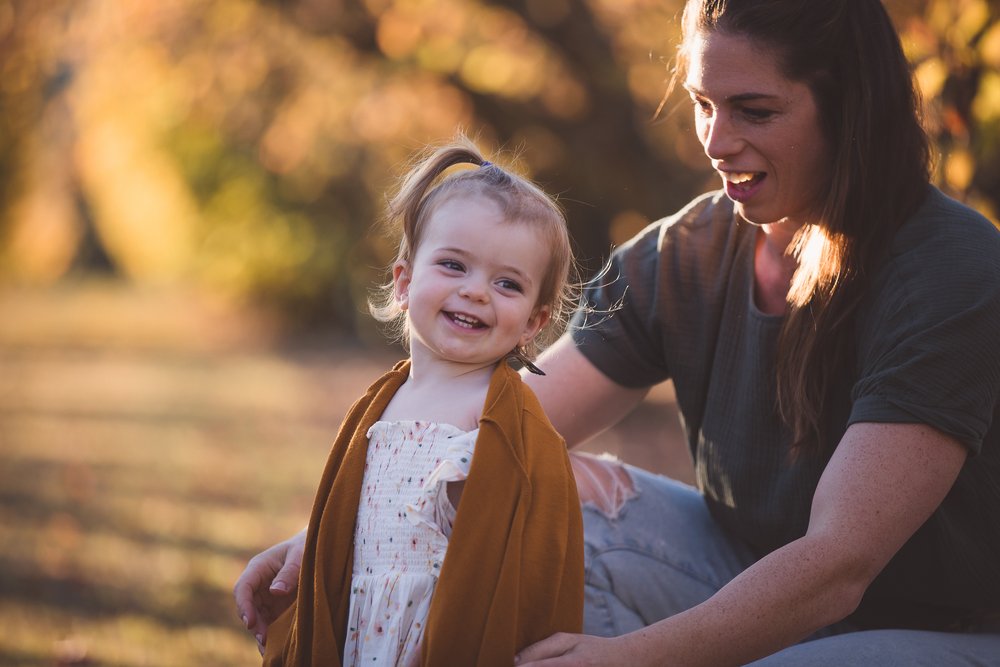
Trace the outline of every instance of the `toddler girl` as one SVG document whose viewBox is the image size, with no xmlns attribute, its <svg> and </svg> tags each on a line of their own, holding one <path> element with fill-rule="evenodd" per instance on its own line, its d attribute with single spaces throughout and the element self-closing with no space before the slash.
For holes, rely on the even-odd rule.
<svg viewBox="0 0 1000 667">
<path fill-rule="evenodd" d="M 505 361 L 511 357 L 533 372 L 541 372 L 530 363 L 541 335 L 571 311 L 570 282 L 572 255 L 564 217 L 555 202 L 527 180 L 484 159 L 473 143 L 463 138 L 432 152 L 409 172 L 389 205 L 388 220 L 402 234 L 391 280 L 371 309 L 377 319 L 396 325 L 395 332 L 408 346 L 410 356 L 377 381 L 349 411 L 330 454 L 313 507 L 296 601 L 268 630 L 264 665 L 512 665 L 516 651 L 557 631 L 577 632 L 581 629 L 583 594 L 582 525 L 575 483 L 562 438 L 554 431 L 532 393 Z"/>
</svg>

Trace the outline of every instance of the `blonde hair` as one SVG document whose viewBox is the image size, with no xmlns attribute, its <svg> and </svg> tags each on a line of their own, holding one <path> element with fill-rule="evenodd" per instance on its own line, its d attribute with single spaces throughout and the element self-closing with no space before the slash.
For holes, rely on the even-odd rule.
<svg viewBox="0 0 1000 667">
<path fill-rule="evenodd" d="M 539 351 L 561 333 L 578 300 L 579 284 L 575 277 L 576 267 L 564 213 L 556 200 L 521 174 L 487 160 L 472 140 L 460 134 L 450 143 L 425 150 L 401 179 L 398 188 L 387 204 L 385 222 L 391 233 L 399 239 L 396 261 L 411 262 L 420 243 L 426 222 L 443 203 L 457 197 L 483 196 L 496 203 L 506 221 L 530 226 L 539 232 L 547 245 L 550 257 L 535 307 L 549 307 L 549 319 L 537 336 L 523 347 L 511 351 L 523 362 L 534 358 Z M 409 337 L 407 317 L 396 302 L 391 279 L 374 290 L 369 299 L 369 310 L 375 319 L 385 324 L 391 339 L 407 346 Z M 452 170 L 459 165 L 466 165 L 465 169 Z"/>
</svg>

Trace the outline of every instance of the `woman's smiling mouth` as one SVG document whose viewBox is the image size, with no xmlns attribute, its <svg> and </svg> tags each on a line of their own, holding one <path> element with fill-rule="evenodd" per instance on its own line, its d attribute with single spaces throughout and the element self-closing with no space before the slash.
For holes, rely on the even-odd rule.
<svg viewBox="0 0 1000 667">
<path fill-rule="evenodd" d="M 720 172 L 724 180 L 726 193 L 729 198 L 737 202 L 743 203 L 750 199 L 760 188 L 766 176 L 766 172 Z"/>
</svg>

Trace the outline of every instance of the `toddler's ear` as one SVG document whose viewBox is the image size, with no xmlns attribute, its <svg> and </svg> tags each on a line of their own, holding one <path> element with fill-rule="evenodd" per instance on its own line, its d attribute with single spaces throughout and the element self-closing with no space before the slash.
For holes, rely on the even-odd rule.
<svg viewBox="0 0 1000 667">
<path fill-rule="evenodd" d="M 548 322 L 551 316 L 551 310 L 549 306 L 539 306 L 528 320 L 520 341 L 520 345 L 523 346 L 530 342 L 545 326 Z"/>
<path fill-rule="evenodd" d="M 409 288 L 411 280 L 410 268 L 408 264 L 405 260 L 399 260 L 392 266 L 393 286 L 394 298 L 400 309 L 404 311 L 408 309 L 408 300 Z"/>
</svg>

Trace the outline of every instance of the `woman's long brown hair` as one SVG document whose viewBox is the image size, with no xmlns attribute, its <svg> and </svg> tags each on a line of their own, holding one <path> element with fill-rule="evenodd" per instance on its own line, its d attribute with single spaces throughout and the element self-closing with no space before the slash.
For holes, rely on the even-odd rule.
<svg viewBox="0 0 1000 667">
<path fill-rule="evenodd" d="M 777 403 L 780 414 L 792 431 L 793 447 L 806 451 L 824 451 L 834 446 L 822 423 L 838 375 L 855 364 L 854 333 L 855 317 L 873 273 L 897 231 L 927 197 L 930 155 L 926 135 L 920 124 L 919 101 L 908 64 L 891 20 L 878 0 L 691 0 L 684 9 L 684 38 L 678 60 L 679 72 L 686 65 L 685 46 L 697 33 L 716 31 L 750 38 L 776 51 L 787 78 L 808 83 L 815 98 L 831 153 L 830 183 L 818 219 L 804 226 L 793 247 L 799 262 L 788 296 L 789 310 L 780 333 L 777 369 Z"/>
</svg>

